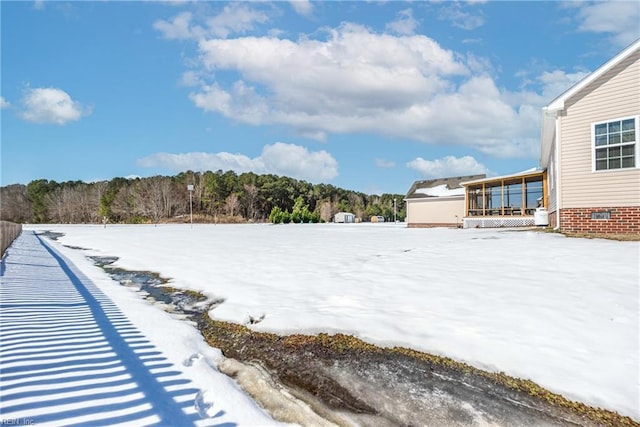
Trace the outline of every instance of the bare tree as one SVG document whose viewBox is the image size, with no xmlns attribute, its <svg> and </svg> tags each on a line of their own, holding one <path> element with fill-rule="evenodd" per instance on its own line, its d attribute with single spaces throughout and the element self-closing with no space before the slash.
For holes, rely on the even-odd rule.
<svg viewBox="0 0 640 427">
<path fill-rule="evenodd" d="M 156 224 L 163 218 L 168 218 L 172 216 L 180 204 L 173 187 L 172 181 L 169 177 L 155 176 L 140 181 L 138 186 L 140 202 L 140 213 L 152 219 Z"/>
<path fill-rule="evenodd" d="M 259 192 L 259 188 L 252 184 L 245 184 L 244 187 L 245 192 L 244 195 L 243 202 L 247 217 L 248 220 L 254 220 L 256 217 L 256 204 Z"/>
<path fill-rule="evenodd" d="M 136 213 L 136 192 L 135 185 L 125 185 L 118 189 L 118 190 L 111 205 L 111 213 L 115 218 L 117 220 L 130 220 Z"/>
<path fill-rule="evenodd" d="M 57 187 L 46 195 L 45 200 L 46 207 L 52 221 L 62 223 L 79 223 L 98 222 L 99 218 L 100 195 L 99 191 L 103 186 L 78 182 L 73 183 L 64 183 Z"/>
<path fill-rule="evenodd" d="M 73 206 L 73 223 L 92 223 L 99 222 L 100 192 L 103 186 L 99 183 L 89 184 L 82 184 L 73 187 L 70 196 Z"/>
<path fill-rule="evenodd" d="M 326 222 L 330 222 L 333 217 L 335 213 L 335 204 L 329 201 L 323 201 L 320 207 L 320 218 Z"/>
<path fill-rule="evenodd" d="M 236 212 L 240 205 L 238 195 L 234 193 L 232 193 L 226 198 L 225 203 L 225 207 L 227 215 L 234 216 L 235 216 Z"/>
<path fill-rule="evenodd" d="M 72 189 L 68 186 L 62 186 L 57 188 L 47 195 L 45 201 L 51 220 L 58 223 L 73 223 L 76 219 L 75 210 L 77 209 L 77 205 L 73 202 Z"/>
<path fill-rule="evenodd" d="M 27 195 L 26 186 L 21 184 L 15 184 L 0 188 L 0 219 L 20 223 L 31 222 L 33 219 L 33 212 L 32 207 Z"/>
<path fill-rule="evenodd" d="M 364 206 L 364 202 L 361 197 L 357 194 L 353 193 L 349 193 L 348 197 L 349 205 L 353 208 L 353 212 L 357 218 L 363 218 L 365 210 Z"/>
<path fill-rule="evenodd" d="M 192 185 L 194 185 L 193 198 L 193 204 L 195 212 L 200 212 L 203 207 L 204 184 L 202 179 L 202 175 L 199 173 L 194 174 Z"/>
<path fill-rule="evenodd" d="M 161 177 L 157 176 L 140 181 L 139 186 L 140 206 L 142 209 L 143 215 L 149 217 L 157 224 L 162 217 L 164 205 L 162 195 L 162 190 Z"/>
</svg>

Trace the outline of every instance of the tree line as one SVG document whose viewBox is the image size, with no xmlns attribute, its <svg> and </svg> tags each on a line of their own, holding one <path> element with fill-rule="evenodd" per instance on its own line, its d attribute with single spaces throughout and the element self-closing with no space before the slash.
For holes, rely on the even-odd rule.
<svg viewBox="0 0 640 427">
<path fill-rule="evenodd" d="M 76 181 L 59 182 L 42 179 L 32 181 L 26 185 L 14 184 L 0 188 L 0 219 L 19 223 L 139 223 L 188 222 L 192 213 L 194 222 L 215 223 L 265 222 L 331 222 L 335 213 L 342 211 L 354 213 L 357 218 L 367 221 L 373 216 L 383 216 L 388 221 L 394 221 L 394 199 L 396 203 L 395 213 L 398 220 L 403 221 L 406 214 L 403 194 L 370 195 L 325 184 L 313 184 L 287 177 L 270 174 L 259 175 L 250 172 L 239 175 L 232 171 L 219 172 L 184 172 L 174 176 L 157 176 L 131 179 L 121 178 L 91 183 Z M 187 191 L 188 186 L 193 186 L 191 191 Z"/>
</svg>

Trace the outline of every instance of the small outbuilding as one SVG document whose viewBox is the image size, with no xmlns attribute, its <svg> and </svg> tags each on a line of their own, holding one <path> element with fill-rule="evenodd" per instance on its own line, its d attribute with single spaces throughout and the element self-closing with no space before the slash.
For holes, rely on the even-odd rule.
<svg viewBox="0 0 640 427">
<path fill-rule="evenodd" d="M 335 214 L 334 218 L 334 222 L 337 223 L 354 223 L 355 221 L 355 216 L 353 213 L 345 212 L 339 212 Z"/>
<path fill-rule="evenodd" d="M 443 178 L 419 181 L 414 182 L 405 199 L 407 212 L 407 221 L 408 227 L 457 227 L 462 225 L 462 219 L 465 213 L 465 189 L 460 183 L 485 178 L 486 174 L 481 175 L 475 175 Z"/>
</svg>

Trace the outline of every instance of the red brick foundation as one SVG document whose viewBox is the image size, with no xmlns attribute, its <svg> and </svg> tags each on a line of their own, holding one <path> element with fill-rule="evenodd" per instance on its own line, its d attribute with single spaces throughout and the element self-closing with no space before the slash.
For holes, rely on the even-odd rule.
<svg viewBox="0 0 640 427">
<path fill-rule="evenodd" d="M 557 211 L 554 211 L 549 213 L 549 226 L 555 228 L 557 227 Z"/>
<path fill-rule="evenodd" d="M 560 228 L 561 232 L 578 233 L 620 234 L 640 234 L 640 207 L 599 207 L 597 208 L 573 208 L 560 210 Z M 591 214 L 595 212 L 598 215 L 606 215 L 605 212 L 609 212 L 610 219 L 593 219 Z"/>
</svg>

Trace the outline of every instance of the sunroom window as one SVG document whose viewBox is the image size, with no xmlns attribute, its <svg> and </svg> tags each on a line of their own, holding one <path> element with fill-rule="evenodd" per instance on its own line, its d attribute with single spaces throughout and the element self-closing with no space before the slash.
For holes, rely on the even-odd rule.
<svg viewBox="0 0 640 427">
<path fill-rule="evenodd" d="M 634 117 L 593 124 L 593 130 L 595 157 L 595 170 L 606 170 L 626 168 L 632 168 L 636 166 L 636 148 L 638 140 L 637 123 L 637 118 Z"/>
<path fill-rule="evenodd" d="M 488 180 L 467 186 L 467 216 L 533 216 L 537 208 L 545 206 L 544 172 L 540 171 L 526 176 L 512 176 Z"/>
</svg>

